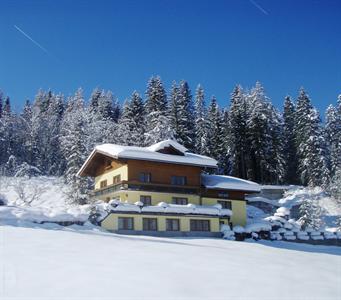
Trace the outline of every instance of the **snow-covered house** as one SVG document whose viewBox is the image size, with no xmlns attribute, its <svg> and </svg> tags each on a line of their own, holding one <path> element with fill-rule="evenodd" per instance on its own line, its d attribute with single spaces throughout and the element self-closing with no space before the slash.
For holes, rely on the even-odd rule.
<svg viewBox="0 0 341 300">
<path fill-rule="evenodd" d="M 217 161 L 208 157 L 188 152 L 186 148 L 173 140 L 166 140 L 148 147 L 123 146 L 112 144 L 97 145 L 77 174 L 81 176 L 91 176 L 95 178 L 95 189 L 92 196 L 105 201 L 111 201 L 111 212 L 100 224 L 105 228 L 116 232 L 133 233 L 175 235 L 219 235 L 220 224 L 246 225 L 246 204 L 245 195 L 260 191 L 260 186 L 252 182 L 228 176 L 208 175 L 204 171 L 217 168 Z"/>
</svg>

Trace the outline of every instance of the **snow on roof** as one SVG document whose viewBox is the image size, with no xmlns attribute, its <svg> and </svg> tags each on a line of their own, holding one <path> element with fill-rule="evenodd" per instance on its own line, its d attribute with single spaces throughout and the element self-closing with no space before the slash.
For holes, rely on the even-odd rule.
<svg viewBox="0 0 341 300">
<path fill-rule="evenodd" d="M 140 206 L 135 204 L 131 204 L 117 201 L 111 208 L 111 212 L 136 212 L 141 213 L 150 212 L 154 212 L 170 214 L 193 214 L 202 215 L 225 216 L 232 216 L 232 211 L 228 209 L 221 209 L 214 205 L 212 206 L 196 205 L 192 204 L 184 205 L 170 204 L 161 202 L 157 205 L 153 206 Z"/>
<path fill-rule="evenodd" d="M 131 159 L 154 161 L 179 164 L 202 166 L 205 167 L 210 167 L 217 168 L 217 161 L 209 157 L 197 154 L 187 152 L 186 153 L 187 149 L 175 141 L 171 140 L 166 140 L 148 147 L 125 146 L 114 144 L 104 144 L 96 146 L 95 148 L 89 156 L 78 173 L 78 176 L 82 172 L 88 163 L 96 152 L 109 156 L 116 159 L 122 158 Z M 171 146 L 185 155 L 178 155 L 168 154 L 157 152 L 158 151 L 165 148 Z"/>
<path fill-rule="evenodd" d="M 189 150 L 174 140 L 168 139 L 152 145 L 148 147 L 146 147 L 148 150 L 153 151 L 155 152 L 163 149 L 168 147 L 172 147 L 179 151 L 183 153 L 184 153 Z"/>
<path fill-rule="evenodd" d="M 208 189 L 216 189 L 237 190 L 253 192 L 260 192 L 261 188 L 257 183 L 250 181 L 230 176 L 202 174 L 202 184 Z"/>
</svg>

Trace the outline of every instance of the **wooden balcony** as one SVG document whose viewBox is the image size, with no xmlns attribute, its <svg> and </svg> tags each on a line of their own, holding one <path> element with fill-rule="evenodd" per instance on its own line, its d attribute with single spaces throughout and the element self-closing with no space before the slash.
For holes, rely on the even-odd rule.
<svg viewBox="0 0 341 300">
<path fill-rule="evenodd" d="M 200 194 L 200 186 L 179 185 L 165 184 L 149 182 L 149 183 L 137 181 L 127 181 L 125 180 L 118 183 L 107 186 L 103 188 L 97 189 L 91 193 L 91 196 L 98 196 L 112 193 L 122 190 L 147 191 L 154 192 L 176 193 L 189 194 Z"/>
</svg>

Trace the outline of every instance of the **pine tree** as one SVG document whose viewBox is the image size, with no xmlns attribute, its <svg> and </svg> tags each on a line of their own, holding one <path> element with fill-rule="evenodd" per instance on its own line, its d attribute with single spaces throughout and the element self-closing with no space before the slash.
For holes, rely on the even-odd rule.
<svg viewBox="0 0 341 300">
<path fill-rule="evenodd" d="M 174 138 L 174 137 L 170 122 L 168 115 L 168 107 L 166 94 L 163 85 L 159 76 L 150 78 L 147 86 L 146 97 L 147 97 L 145 105 L 146 115 L 146 125 L 145 144 L 148 145 L 167 139 Z"/>
<path fill-rule="evenodd" d="M 222 157 L 222 114 L 216 100 L 215 96 L 212 96 L 210 104 L 208 110 L 208 136 L 210 137 L 208 141 L 207 148 L 208 155 L 216 159 L 220 164 Z"/>
<path fill-rule="evenodd" d="M 0 119 L 1 119 L 3 111 L 3 94 L 1 90 L 0 91 Z"/>
<path fill-rule="evenodd" d="M 318 186 L 325 186 L 328 184 L 329 176 L 327 165 L 324 135 L 320 123 L 320 119 L 317 111 L 313 107 L 308 96 L 303 89 L 301 89 L 299 95 L 296 108 L 296 112 L 295 139 L 298 152 L 299 171 L 301 175 L 301 182 L 303 185 Z"/>
<path fill-rule="evenodd" d="M 78 171 L 84 162 L 88 153 L 86 145 L 86 130 L 87 115 L 84 104 L 83 94 L 81 89 L 79 89 L 74 96 L 68 101 L 65 114 L 62 121 L 60 141 L 61 149 L 66 162 L 66 169 L 64 175 L 65 180 L 71 187 L 69 195 L 71 201 L 80 204 L 86 203 L 87 199 L 87 191 L 88 185 L 86 179 L 76 175 Z"/>
<path fill-rule="evenodd" d="M 314 230 L 318 230 L 322 225 L 321 215 L 322 213 L 321 209 L 317 202 L 317 200 L 305 199 L 301 204 L 299 210 L 300 215 L 299 222 L 300 222 L 303 229 L 305 229 L 309 227 L 313 228 Z"/>
<path fill-rule="evenodd" d="M 328 150 L 330 173 L 331 177 L 333 177 L 338 167 L 341 167 L 341 111 L 340 111 L 332 105 L 327 108 L 326 115 L 326 123 L 325 128 L 326 138 L 326 142 Z"/>
<path fill-rule="evenodd" d="M 206 110 L 204 96 L 204 91 L 203 89 L 199 84 L 196 90 L 195 103 L 195 123 L 194 121 L 195 126 L 194 128 L 195 134 L 194 132 L 195 140 L 195 151 L 200 154 L 205 155 L 207 154 L 208 140 L 208 122 L 206 118 Z"/>
<path fill-rule="evenodd" d="M 279 114 L 271 104 L 268 99 L 261 84 L 258 81 L 248 97 L 250 98 L 250 104 L 252 107 L 247 123 L 249 151 L 248 178 L 257 182 L 266 183 L 277 183 L 281 181 L 283 176 L 283 161 L 281 145 L 282 124 Z"/>
<path fill-rule="evenodd" d="M 284 167 L 284 182 L 291 184 L 299 184 L 298 175 L 298 170 L 297 151 L 295 141 L 295 135 L 294 131 L 296 119 L 295 121 L 295 107 L 289 95 L 285 99 L 284 104 L 283 119 L 284 123 L 283 128 L 283 154 L 285 162 Z"/>
<path fill-rule="evenodd" d="M 8 160 L 15 152 L 17 146 L 15 137 L 16 131 L 16 116 L 12 113 L 11 109 L 10 98 L 6 97 L 3 108 L 2 115 L 0 122 L 0 165 L 4 165 Z"/>
<path fill-rule="evenodd" d="M 124 136 L 121 139 L 123 144 L 128 145 L 143 146 L 144 144 L 145 123 L 145 119 L 144 104 L 139 94 L 135 90 L 131 97 L 130 101 L 127 101 L 124 106 L 123 113 L 122 117 L 120 121 L 121 134 Z"/>
<path fill-rule="evenodd" d="M 337 167 L 337 168 L 334 175 L 331 180 L 329 187 L 329 191 L 331 195 L 340 206 L 341 204 L 341 167 Z"/>
<path fill-rule="evenodd" d="M 173 130 L 175 139 L 179 141 L 180 142 L 179 138 L 180 132 L 180 112 L 179 95 L 179 89 L 176 82 L 174 81 L 173 81 L 169 98 L 170 110 L 169 108 L 170 118 L 170 123 L 172 130 Z"/>
<path fill-rule="evenodd" d="M 175 136 L 178 142 L 183 145 L 190 150 L 194 150 L 194 118 L 193 120 L 194 114 L 194 110 L 191 92 L 188 85 L 187 81 L 181 81 L 179 85 L 178 92 L 178 102 L 177 100 L 178 108 L 178 127 L 176 133 L 175 131 Z"/>
<path fill-rule="evenodd" d="M 4 103 L 3 112 L 2 112 L 5 116 L 6 114 L 9 115 L 11 114 L 11 109 L 10 98 L 7 96 Z"/>
<path fill-rule="evenodd" d="M 243 92 L 243 91 L 240 85 L 236 86 L 231 94 L 231 104 L 229 110 L 229 125 L 228 123 L 229 130 L 229 134 L 225 137 L 229 140 L 225 143 L 229 144 L 232 162 L 232 174 L 237 177 L 247 179 L 247 170 L 249 150 L 247 129 L 247 123 L 249 116 L 249 111 L 246 97 Z"/>
</svg>

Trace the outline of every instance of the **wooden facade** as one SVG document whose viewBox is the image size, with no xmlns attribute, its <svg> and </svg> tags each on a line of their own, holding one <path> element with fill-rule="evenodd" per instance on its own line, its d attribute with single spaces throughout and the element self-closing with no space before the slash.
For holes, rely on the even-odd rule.
<svg viewBox="0 0 341 300">
<path fill-rule="evenodd" d="M 128 160 L 128 181 L 139 181 L 139 173 L 151 173 L 151 183 L 160 184 L 171 184 L 171 176 L 185 176 L 187 180 L 186 186 L 200 187 L 201 168 L 196 166 L 173 164 L 148 161 L 140 160 Z"/>
</svg>

